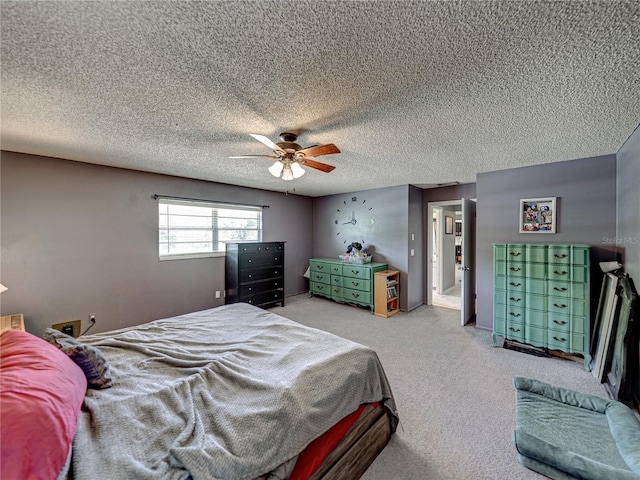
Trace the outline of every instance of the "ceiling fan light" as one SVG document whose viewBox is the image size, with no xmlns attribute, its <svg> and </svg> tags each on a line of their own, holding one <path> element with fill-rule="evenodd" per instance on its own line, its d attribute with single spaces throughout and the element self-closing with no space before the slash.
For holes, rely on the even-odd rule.
<svg viewBox="0 0 640 480">
<path fill-rule="evenodd" d="M 275 177 L 280 177 L 281 174 L 283 169 L 283 164 L 278 159 L 272 166 L 268 168 L 269 172 Z"/>
<path fill-rule="evenodd" d="M 292 173 L 294 178 L 298 178 L 305 174 L 305 170 L 297 163 L 292 163 L 291 168 Z"/>
<path fill-rule="evenodd" d="M 282 179 L 286 181 L 294 180 L 294 176 L 290 165 L 285 165 L 282 172 Z"/>
</svg>

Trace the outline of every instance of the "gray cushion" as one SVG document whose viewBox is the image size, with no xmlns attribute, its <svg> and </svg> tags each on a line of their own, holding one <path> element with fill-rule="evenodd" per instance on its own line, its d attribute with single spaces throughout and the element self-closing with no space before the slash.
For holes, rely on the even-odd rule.
<svg viewBox="0 0 640 480">
<path fill-rule="evenodd" d="M 521 463 L 530 468 L 553 478 L 640 480 L 640 422 L 629 408 L 618 402 L 554 386 L 532 379 L 516 376 L 513 383 L 516 388 L 516 428 L 513 438 Z"/>
</svg>

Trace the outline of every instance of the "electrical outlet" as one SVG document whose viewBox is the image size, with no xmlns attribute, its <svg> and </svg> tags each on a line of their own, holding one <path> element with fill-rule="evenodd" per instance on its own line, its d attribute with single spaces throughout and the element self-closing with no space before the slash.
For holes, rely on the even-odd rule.
<svg viewBox="0 0 640 480">
<path fill-rule="evenodd" d="M 91 323 L 95 323 L 96 321 L 96 314 L 94 313 L 90 314 L 89 315 L 89 320 Z"/>
<path fill-rule="evenodd" d="M 220 298 L 221 295 L 219 290 L 218 289 L 215 293 L 215 298 Z"/>
</svg>

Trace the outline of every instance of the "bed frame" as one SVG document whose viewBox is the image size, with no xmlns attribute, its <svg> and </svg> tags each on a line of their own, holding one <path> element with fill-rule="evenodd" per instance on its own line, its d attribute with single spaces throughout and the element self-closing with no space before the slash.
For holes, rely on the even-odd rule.
<svg viewBox="0 0 640 480">
<path fill-rule="evenodd" d="M 368 405 L 337 446 L 332 450 L 309 480 L 355 480 L 360 478 L 382 450 L 384 449 L 390 438 L 391 433 L 390 415 L 385 406 L 379 405 L 375 407 Z"/>
</svg>

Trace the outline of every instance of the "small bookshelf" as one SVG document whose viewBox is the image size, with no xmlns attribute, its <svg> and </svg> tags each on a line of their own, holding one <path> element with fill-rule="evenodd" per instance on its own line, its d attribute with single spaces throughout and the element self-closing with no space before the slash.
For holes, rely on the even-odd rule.
<svg viewBox="0 0 640 480">
<path fill-rule="evenodd" d="M 383 270 L 374 274 L 374 313 L 375 315 L 387 318 L 399 312 L 399 271 L 389 270 Z"/>
</svg>

